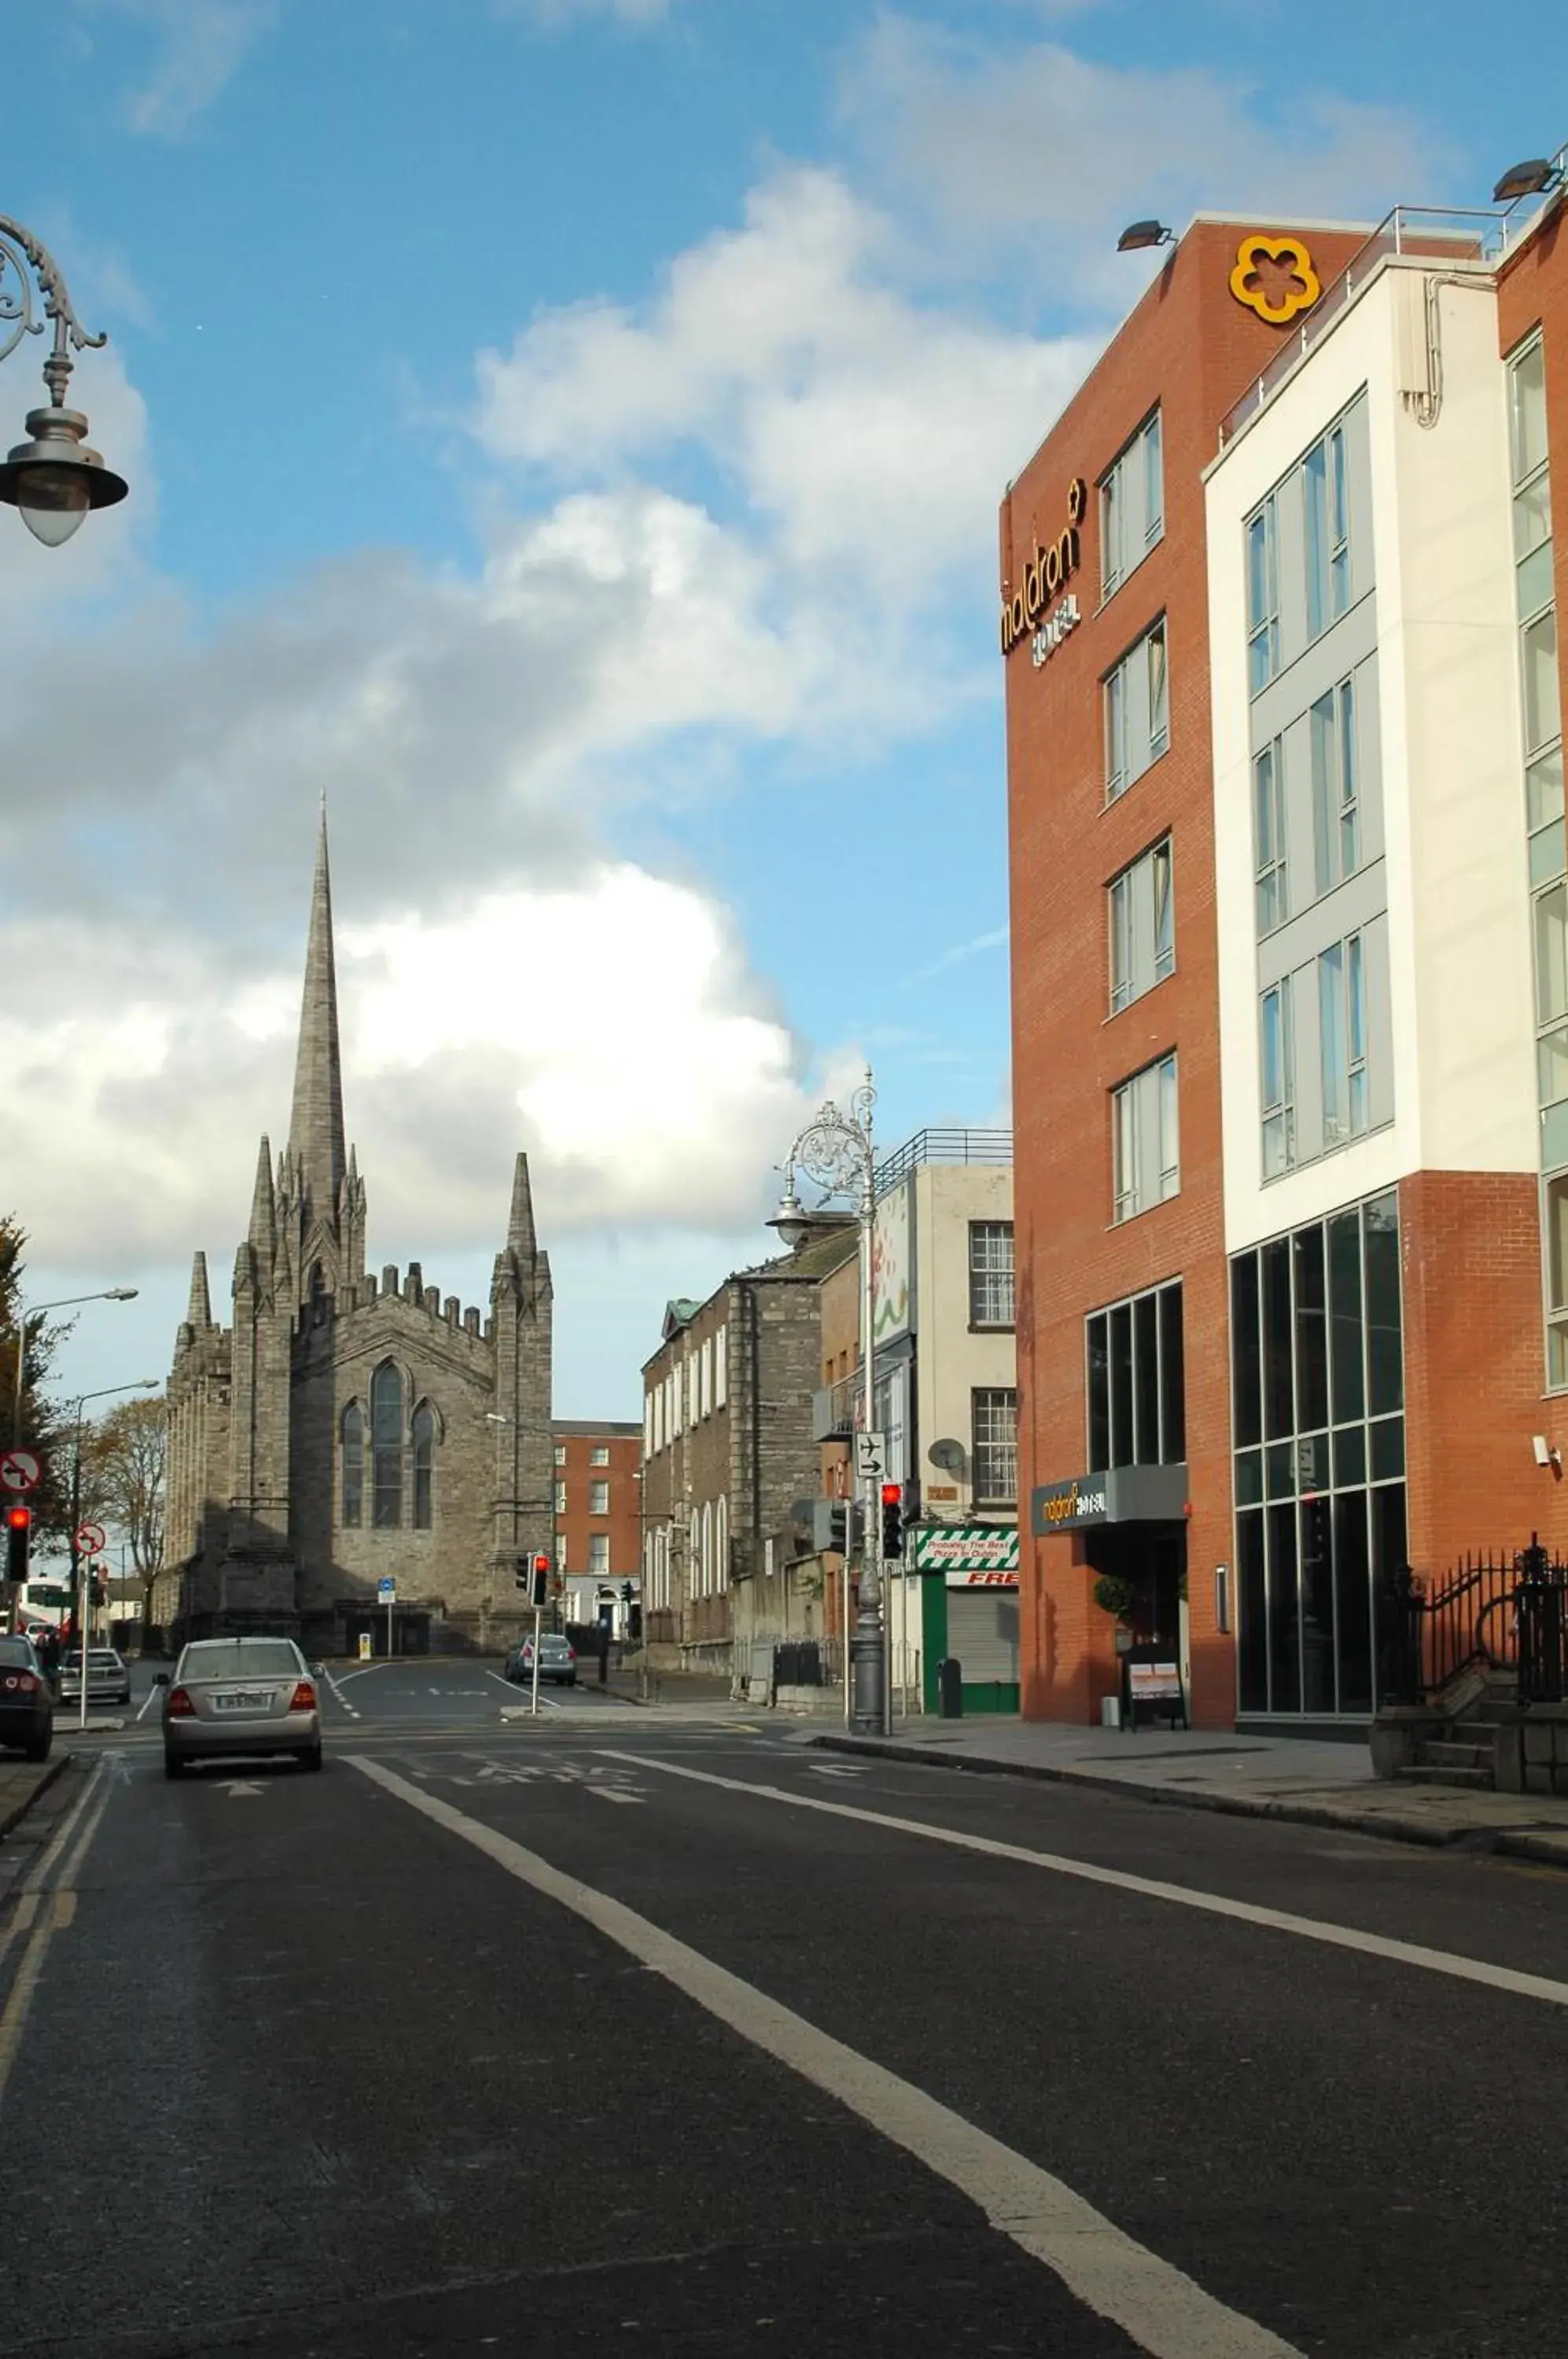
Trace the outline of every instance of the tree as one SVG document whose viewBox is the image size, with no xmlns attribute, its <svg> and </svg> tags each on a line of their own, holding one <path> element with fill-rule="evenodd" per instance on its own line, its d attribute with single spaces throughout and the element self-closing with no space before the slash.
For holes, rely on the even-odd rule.
<svg viewBox="0 0 1568 2359">
<path fill-rule="evenodd" d="M 0 1449 L 10 1449 L 14 1440 L 38 1455 L 45 1470 L 41 1484 L 30 1498 L 39 1535 L 63 1536 L 69 1514 L 71 1440 L 57 1408 L 42 1400 L 41 1390 L 59 1345 L 69 1332 L 69 1323 L 49 1327 L 34 1318 L 27 1320 L 19 1432 L 13 1434 L 19 1328 L 27 1298 L 24 1284 L 26 1234 L 13 1214 L 0 1214 Z"/>
<path fill-rule="evenodd" d="M 82 1430 L 82 1495 L 83 1516 L 111 1524 L 124 1536 L 136 1577 L 142 1582 L 144 1627 L 150 1624 L 153 1582 L 162 1563 L 168 1440 L 167 1406 L 163 1397 L 143 1397 L 118 1403 Z"/>
</svg>

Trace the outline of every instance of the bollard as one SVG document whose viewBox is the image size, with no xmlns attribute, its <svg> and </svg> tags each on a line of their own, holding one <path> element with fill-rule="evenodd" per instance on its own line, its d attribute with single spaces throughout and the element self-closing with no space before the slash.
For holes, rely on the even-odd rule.
<svg viewBox="0 0 1568 2359">
<path fill-rule="evenodd" d="M 962 1663 L 955 1658 L 944 1658 L 937 1667 L 939 1689 L 939 1716 L 943 1719 L 956 1719 L 964 1716 Z"/>
</svg>

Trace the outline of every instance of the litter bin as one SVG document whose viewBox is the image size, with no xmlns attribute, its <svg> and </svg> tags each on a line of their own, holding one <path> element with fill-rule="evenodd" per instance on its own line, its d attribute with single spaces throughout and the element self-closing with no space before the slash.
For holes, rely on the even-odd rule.
<svg viewBox="0 0 1568 2359">
<path fill-rule="evenodd" d="M 943 1719 L 957 1719 L 964 1715 L 962 1663 L 958 1659 L 947 1658 L 941 1661 L 937 1668 L 939 1689 L 939 1716 Z"/>
</svg>

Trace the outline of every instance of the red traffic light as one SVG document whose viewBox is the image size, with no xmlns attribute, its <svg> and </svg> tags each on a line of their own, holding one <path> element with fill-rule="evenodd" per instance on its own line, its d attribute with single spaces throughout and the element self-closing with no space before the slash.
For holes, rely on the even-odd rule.
<svg viewBox="0 0 1568 2359">
<path fill-rule="evenodd" d="M 14 1505 L 7 1507 L 5 1513 L 7 1529 L 13 1531 L 27 1531 L 30 1527 L 33 1513 L 27 1506 Z"/>
<path fill-rule="evenodd" d="M 881 1487 L 881 1500 L 884 1506 L 901 1504 L 902 1484 L 895 1483 L 885 1483 Z"/>
<path fill-rule="evenodd" d="M 550 1569 L 550 1560 L 547 1554 L 538 1552 L 533 1559 L 533 1568 L 536 1572 L 548 1573 Z"/>
</svg>

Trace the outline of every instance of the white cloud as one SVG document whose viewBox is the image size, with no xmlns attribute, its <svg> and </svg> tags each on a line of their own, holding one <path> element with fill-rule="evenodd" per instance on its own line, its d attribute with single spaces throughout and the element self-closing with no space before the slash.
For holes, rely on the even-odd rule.
<svg viewBox="0 0 1568 2359">
<path fill-rule="evenodd" d="M 482 356 L 480 434 L 496 454 L 575 479 L 604 477 L 694 448 L 718 465 L 760 548 L 819 605 L 877 597 L 907 615 L 930 606 L 991 560 L 991 520 L 1011 459 L 1036 442 L 1086 364 L 1093 348 L 1071 339 L 1046 342 L 913 299 L 898 286 L 898 241 L 892 225 L 831 171 L 788 170 L 751 191 L 741 228 L 717 232 L 675 260 L 657 298 L 640 310 L 596 301 L 541 313 L 506 354 Z"/>
<path fill-rule="evenodd" d="M 547 29 L 566 27 L 596 18 L 607 18 L 635 27 L 647 27 L 667 19 L 675 0 L 496 0 L 498 14 L 528 17 Z"/>
<path fill-rule="evenodd" d="M 228 85 L 254 46 L 277 20 L 278 0 L 84 0 L 91 14 L 106 10 L 146 26 L 156 45 L 147 78 L 124 98 L 124 114 L 132 131 L 169 140 L 183 137 Z"/>
</svg>

